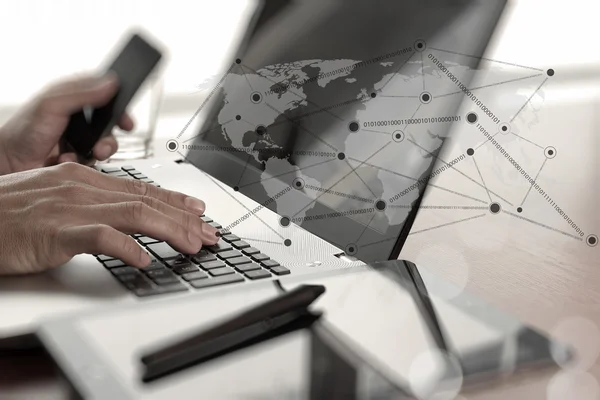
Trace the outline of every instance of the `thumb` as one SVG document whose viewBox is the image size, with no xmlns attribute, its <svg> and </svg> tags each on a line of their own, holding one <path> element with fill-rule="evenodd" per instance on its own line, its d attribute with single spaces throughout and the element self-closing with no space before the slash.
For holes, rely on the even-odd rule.
<svg viewBox="0 0 600 400">
<path fill-rule="evenodd" d="M 43 108 L 53 114 L 68 116 L 75 112 L 79 111 L 87 106 L 98 107 L 102 106 L 108 103 L 117 92 L 119 85 L 117 77 L 113 72 L 100 77 L 87 77 L 75 79 L 58 84 L 48 90 L 47 94 L 43 98 Z"/>
</svg>

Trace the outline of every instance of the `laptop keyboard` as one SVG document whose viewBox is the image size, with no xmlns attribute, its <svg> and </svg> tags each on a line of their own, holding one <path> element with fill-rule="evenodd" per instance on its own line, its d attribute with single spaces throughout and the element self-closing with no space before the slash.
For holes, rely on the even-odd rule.
<svg viewBox="0 0 600 400">
<path fill-rule="evenodd" d="M 222 236 L 216 245 L 203 247 L 196 255 L 188 255 L 180 253 L 165 242 L 139 234 L 130 235 L 144 248 L 149 251 L 152 261 L 148 267 L 140 269 L 129 266 L 120 260 L 104 255 L 96 255 L 97 260 L 126 288 L 136 295 L 141 297 L 203 289 L 222 285 L 246 282 L 290 274 L 290 270 L 277 262 L 261 251 L 230 232 L 221 232 Z M 97 169 L 105 173 L 127 179 L 138 179 L 148 183 L 161 186 L 134 168 L 126 166 L 121 168 L 102 166 Z M 222 226 L 204 214 L 203 221 L 220 230 Z"/>
</svg>

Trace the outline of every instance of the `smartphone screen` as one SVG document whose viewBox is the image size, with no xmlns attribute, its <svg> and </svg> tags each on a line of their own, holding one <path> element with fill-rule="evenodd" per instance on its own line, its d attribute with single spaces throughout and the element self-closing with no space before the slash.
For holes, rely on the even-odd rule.
<svg viewBox="0 0 600 400">
<path fill-rule="evenodd" d="M 63 136 L 70 151 L 74 151 L 79 155 L 85 158 L 91 158 L 94 145 L 102 136 L 109 133 L 123 115 L 127 107 L 142 84 L 152 72 L 162 57 L 162 53 L 137 34 L 133 34 L 104 73 L 112 72 L 116 74 L 119 81 L 119 89 L 117 93 L 106 105 L 92 110 L 90 114 L 82 110 L 72 115 L 68 126 Z"/>
</svg>

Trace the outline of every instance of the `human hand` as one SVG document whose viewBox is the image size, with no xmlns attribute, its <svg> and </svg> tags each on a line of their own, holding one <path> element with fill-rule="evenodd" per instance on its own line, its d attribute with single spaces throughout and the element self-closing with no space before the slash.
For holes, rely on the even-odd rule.
<svg viewBox="0 0 600 400">
<path fill-rule="evenodd" d="M 118 80 L 114 75 L 110 74 L 101 78 L 89 76 L 56 83 L 43 91 L 29 102 L 0 129 L 0 175 L 17 172 L 68 162 L 77 162 L 77 157 L 75 153 L 60 153 L 59 141 L 68 124 L 71 114 L 82 109 L 86 106 L 97 107 L 107 104 L 116 93 L 118 89 Z M 118 146 L 114 137 L 111 135 L 100 139 L 93 149 L 94 158 L 101 161 L 105 160 L 117 151 Z M 133 129 L 133 121 L 128 115 L 124 115 L 119 124 L 120 128 L 127 131 Z"/>
<path fill-rule="evenodd" d="M 200 200 L 136 180 L 113 177 L 76 163 L 65 163 L 60 165 L 12 174 L 0 178 L 0 274 L 22 274 L 38 272 L 62 265 L 79 253 L 104 254 L 121 260 L 128 265 L 140 268 L 150 265 L 150 257 L 129 234 L 139 233 L 167 242 L 173 247 L 185 254 L 196 254 L 203 245 L 213 245 L 218 241 L 217 230 L 199 218 L 204 213 L 205 204 Z"/>
</svg>

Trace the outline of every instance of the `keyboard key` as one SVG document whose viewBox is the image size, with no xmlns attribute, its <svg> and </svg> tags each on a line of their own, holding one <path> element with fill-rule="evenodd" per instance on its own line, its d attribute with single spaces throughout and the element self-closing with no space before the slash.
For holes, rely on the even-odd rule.
<svg viewBox="0 0 600 400">
<path fill-rule="evenodd" d="M 135 169 L 127 169 L 126 172 L 131 175 L 141 174 L 141 172 Z"/>
<path fill-rule="evenodd" d="M 227 264 L 235 266 L 238 265 L 244 264 L 251 263 L 251 261 L 249 258 L 245 257 L 237 257 L 235 258 L 234 258 L 226 260 Z"/>
<path fill-rule="evenodd" d="M 155 270 L 145 271 L 147 276 L 154 280 L 154 279 L 165 278 L 175 278 L 176 282 L 179 279 L 174 275 L 172 271 L 166 268 L 163 269 L 159 270 Z"/>
<path fill-rule="evenodd" d="M 153 260 L 148 266 L 143 268 L 142 271 L 146 271 L 163 270 L 168 270 L 161 262 L 157 260 Z"/>
<path fill-rule="evenodd" d="M 251 271 L 245 272 L 245 276 L 253 280 L 262 279 L 267 278 L 273 276 L 268 271 L 264 270 L 260 269 L 262 270 Z"/>
<path fill-rule="evenodd" d="M 149 287 L 147 288 L 137 288 L 131 289 L 134 294 L 139 297 L 147 297 L 149 296 L 162 294 L 164 293 L 161 289 L 160 287 Z"/>
<path fill-rule="evenodd" d="M 177 258 L 176 258 L 165 261 L 165 264 L 171 268 L 175 268 L 181 266 L 190 265 L 191 263 L 190 259 L 186 257 L 182 256 Z"/>
<path fill-rule="evenodd" d="M 249 247 L 242 250 L 242 252 L 246 255 L 252 255 L 260 253 L 260 250 L 257 249 L 253 247 Z"/>
<path fill-rule="evenodd" d="M 189 265 L 174 267 L 172 271 L 179 275 L 182 275 L 190 273 L 198 272 L 200 271 L 198 267 L 192 264 L 187 264 Z"/>
<path fill-rule="evenodd" d="M 219 258 L 222 259 L 226 259 L 224 260 L 231 258 L 238 257 L 242 256 L 242 253 L 239 252 L 234 250 L 228 250 L 230 251 L 226 251 L 218 253 Z"/>
<path fill-rule="evenodd" d="M 265 261 L 263 260 L 268 260 L 270 257 L 262 253 L 258 253 L 251 256 L 253 260 L 257 261 L 258 262 Z"/>
<path fill-rule="evenodd" d="M 153 280 L 156 284 L 161 286 L 165 285 L 176 284 L 174 283 L 179 283 L 179 279 L 176 277 L 170 277 L 168 278 L 154 278 Z"/>
<path fill-rule="evenodd" d="M 115 275 L 115 276 L 120 282 L 125 283 L 134 283 L 138 281 L 142 281 L 146 282 L 146 278 L 141 274 L 135 273 L 127 273 L 125 274 L 119 275 Z"/>
<path fill-rule="evenodd" d="M 183 275 L 182 276 L 183 279 L 187 281 L 191 281 L 208 278 L 208 276 L 205 272 L 201 271 L 196 271 L 198 272 L 187 273 Z"/>
<path fill-rule="evenodd" d="M 241 241 L 235 241 L 231 243 L 234 248 L 238 249 L 242 249 L 250 247 L 250 246 L 251 245 L 246 242 L 239 240 Z"/>
<path fill-rule="evenodd" d="M 237 236 L 232 234 L 227 234 L 222 236 L 223 240 L 224 240 L 227 242 L 233 242 L 241 239 Z"/>
<path fill-rule="evenodd" d="M 141 243 L 146 245 L 148 244 L 160 242 L 161 241 L 150 237 L 145 236 L 142 236 L 137 238 L 137 240 Z"/>
<path fill-rule="evenodd" d="M 101 168 L 102 172 L 110 174 L 117 173 L 121 173 L 122 171 L 120 168 L 108 166 L 104 166 L 102 167 Z"/>
<path fill-rule="evenodd" d="M 123 178 L 127 178 L 130 177 L 127 173 L 123 172 L 119 172 L 119 173 L 112 174 L 112 176 Z"/>
<path fill-rule="evenodd" d="M 209 225 L 210 225 L 217 229 L 221 229 L 222 227 L 221 225 L 213 221 L 214 222 L 210 222 Z"/>
<path fill-rule="evenodd" d="M 217 257 L 213 254 L 208 252 L 208 251 L 204 249 L 197 253 L 196 255 L 192 256 L 192 261 L 198 264 L 205 262 L 217 260 Z"/>
<path fill-rule="evenodd" d="M 127 171 L 131 171 L 136 169 L 132 166 L 124 166 L 123 165 L 122 170 Z"/>
<path fill-rule="evenodd" d="M 266 260 L 262 262 L 261 261 L 261 265 L 268 269 L 279 266 L 280 265 L 277 261 L 270 259 L 271 260 Z"/>
<path fill-rule="evenodd" d="M 141 234 L 137 233 L 137 234 L 130 235 L 135 238 L 140 237 L 145 235 Z"/>
<path fill-rule="evenodd" d="M 202 216 L 201 218 L 205 223 L 209 223 L 214 222 L 212 219 L 206 216 Z"/>
<path fill-rule="evenodd" d="M 232 268 L 228 267 L 224 267 L 222 268 L 212 269 L 208 272 L 213 276 L 220 276 L 225 275 L 234 274 L 235 272 Z"/>
<path fill-rule="evenodd" d="M 283 275 L 287 275 L 291 273 L 290 270 L 282 266 L 278 266 L 270 269 L 271 272 L 279 276 Z"/>
<path fill-rule="evenodd" d="M 116 259 L 115 258 L 110 256 L 104 255 L 99 255 L 98 254 L 97 259 L 102 262 L 112 260 Z"/>
<path fill-rule="evenodd" d="M 139 180 L 144 179 L 148 179 L 148 177 L 147 176 L 140 173 L 138 174 L 132 174 L 132 175 L 134 178 Z"/>
<path fill-rule="evenodd" d="M 188 287 L 180 282 L 176 284 L 174 284 L 164 285 L 159 287 L 160 293 L 161 294 L 173 293 L 178 292 L 188 291 Z"/>
<path fill-rule="evenodd" d="M 103 263 L 106 268 L 112 268 L 125 266 L 125 264 L 123 261 L 115 259 L 108 261 L 106 261 Z"/>
<path fill-rule="evenodd" d="M 140 274 L 140 271 L 136 268 L 128 266 L 125 266 L 121 267 L 113 268 L 109 271 L 113 274 L 116 275 L 137 274 Z"/>
<path fill-rule="evenodd" d="M 198 280 L 192 281 L 190 283 L 192 287 L 199 289 L 220 285 L 234 283 L 243 282 L 244 278 L 238 274 L 233 274 L 229 275 L 225 275 L 209 279 Z"/>
<path fill-rule="evenodd" d="M 147 248 L 154 254 L 158 257 L 164 260 L 172 259 L 173 258 L 177 258 L 182 255 L 174 249 L 165 242 L 160 242 L 162 243 L 157 243 L 148 245 Z"/>
<path fill-rule="evenodd" d="M 125 279 L 123 280 L 121 279 L 131 276 L 129 275 L 118 276 L 117 279 L 121 280 L 121 281 L 126 288 L 130 290 L 141 289 L 149 289 L 153 287 L 152 282 L 141 274 L 136 276 L 136 279 Z"/>
<path fill-rule="evenodd" d="M 251 264 L 244 264 L 236 265 L 235 267 L 238 271 L 245 272 L 250 271 L 257 270 L 261 269 L 260 266 L 254 263 L 249 263 Z"/>
<path fill-rule="evenodd" d="M 208 250 L 214 253 L 231 250 L 233 249 L 231 245 L 222 240 L 219 240 L 216 245 L 206 247 Z"/>
<path fill-rule="evenodd" d="M 153 180 L 149 178 L 144 178 L 146 179 L 140 179 L 141 181 L 149 184 L 153 184 L 154 182 Z"/>
<path fill-rule="evenodd" d="M 216 260 L 217 261 L 213 261 L 200 263 L 201 268 L 205 269 L 206 270 L 210 270 L 218 268 L 225 267 L 225 265 L 223 262 Z"/>
</svg>

